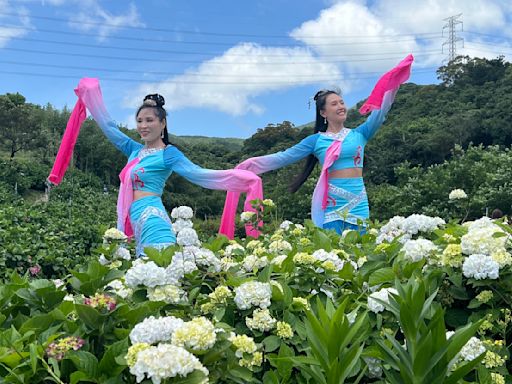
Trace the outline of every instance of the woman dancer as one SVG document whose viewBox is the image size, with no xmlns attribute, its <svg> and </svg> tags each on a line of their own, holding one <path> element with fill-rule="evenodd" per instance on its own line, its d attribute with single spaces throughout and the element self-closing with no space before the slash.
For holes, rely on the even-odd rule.
<svg viewBox="0 0 512 384">
<path fill-rule="evenodd" d="M 356 229 L 364 232 L 369 213 L 368 201 L 362 176 L 364 152 L 365 145 L 374 135 L 385 119 L 400 85 L 408 79 L 413 57 L 410 55 L 397 66 L 383 76 L 378 82 L 367 101 L 359 111 L 363 114 L 373 110 L 368 119 L 358 127 L 351 129 L 344 126 L 347 115 L 347 109 L 343 100 L 338 92 L 331 90 L 324 90 L 317 92 L 314 98 L 316 105 L 316 119 L 314 133 L 292 147 L 284 151 L 264 156 L 249 158 L 235 168 L 248 170 L 260 174 L 286 166 L 307 157 L 307 162 L 303 171 L 290 186 L 291 193 L 297 191 L 309 176 L 318 161 L 322 165 L 322 171 L 313 195 L 311 213 L 313 222 L 321 228 L 334 229 L 340 234 L 346 229 Z M 237 195 L 229 192 L 225 207 L 225 216 L 236 205 Z"/>
<path fill-rule="evenodd" d="M 261 179 L 253 173 L 245 170 L 216 170 L 204 169 L 193 163 L 178 149 L 168 142 L 167 115 L 163 107 L 165 103 L 164 98 L 157 94 L 147 95 L 136 113 L 137 130 L 144 144 L 138 143 L 120 131 L 105 109 L 98 81 L 97 79 L 86 78 L 81 80 L 76 90 L 79 100 L 69 121 L 74 121 L 75 111 L 79 111 L 74 127 L 79 126 L 85 117 L 85 106 L 89 110 L 107 138 L 122 152 L 128 157 L 128 162 L 120 174 L 121 183 L 117 207 L 118 217 L 118 228 L 130 236 L 135 235 L 137 255 L 143 255 L 144 247 L 164 248 L 175 243 L 176 238 L 161 199 L 165 182 L 173 171 L 184 177 L 193 183 L 207 188 L 225 190 L 239 193 L 246 192 L 248 201 L 262 198 Z M 58 155 L 55 166 L 48 180 L 55 184 L 59 182 L 63 174 Z M 59 153 L 70 128 L 69 122 Z M 257 231 L 249 229 L 248 235 L 257 235 Z M 70 147 L 75 143 L 71 140 Z"/>
</svg>

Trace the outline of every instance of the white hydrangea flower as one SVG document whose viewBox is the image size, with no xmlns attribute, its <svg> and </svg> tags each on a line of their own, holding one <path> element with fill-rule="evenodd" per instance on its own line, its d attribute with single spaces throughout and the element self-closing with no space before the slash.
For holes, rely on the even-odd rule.
<svg viewBox="0 0 512 384">
<path fill-rule="evenodd" d="M 482 341 L 475 337 L 471 337 L 469 341 L 463 347 L 460 352 L 461 357 L 466 361 L 471 361 L 478 357 L 478 356 L 486 351 L 486 349 Z"/>
<path fill-rule="evenodd" d="M 469 228 L 468 233 L 461 237 L 461 242 L 462 252 L 467 255 L 476 254 L 481 254 L 490 255 L 498 251 L 505 249 L 505 246 L 508 236 L 494 237 L 494 233 L 503 233 L 500 227 L 494 226 L 482 227 L 474 226 Z"/>
<path fill-rule="evenodd" d="M 150 316 L 142 321 L 142 322 L 135 325 L 129 336 L 132 344 L 141 343 L 154 344 L 163 341 L 167 341 L 171 340 L 173 332 L 185 324 L 183 320 L 172 316 L 157 318 Z"/>
<path fill-rule="evenodd" d="M 444 220 L 439 217 L 432 217 L 421 214 L 413 214 L 406 218 L 402 223 L 402 228 L 405 232 L 413 235 L 419 233 L 419 232 L 428 233 L 433 231 L 441 226 L 447 224 Z"/>
<path fill-rule="evenodd" d="M 276 240 L 272 242 L 271 242 L 269 246 L 269 251 L 275 253 L 280 253 L 287 252 L 292 250 L 292 247 L 290 243 L 285 240 Z"/>
<path fill-rule="evenodd" d="M 288 220 L 284 220 L 280 225 L 279 228 L 283 230 L 288 231 L 293 223 L 294 222 L 292 222 Z"/>
<path fill-rule="evenodd" d="M 275 257 L 269 262 L 274 265 L 281 266 L 283 262 L 287 259 L 288 256 L 286 255 L 280 255 Z"/>
<path fill-rule="evenodd" d="M 100 254 L 99 259 L 98 257 L 98 261 L 101 265 L 105 266 L 109 264 L 110 264 L 110 260 L 107 259 L 104 254 Z"/>
<path fill-rule="evenodd" d="M 132 264 L 132 266 L 126 273 L 125 278 L 125 282 L 128 287 L 134 288 L 140 285 L 148 287 L 155 287 L 159 285 L 171 284 L 173 281 L 169 279 L 165 269 L 156 265 L 152 260 L 146 263 L 142 262 Z"/>
<path fill-rule="evenodd" d="M 225 248 L 224 255 L 228 257 L 233 255 L 233 251 L 238 251 L 235 253 L 239 253 L 239 251 L 243 252 L 245 251 L 244 247 L 237 243 L 234 243 L 230 244 Z"/>
<path fill-rule="evenodd" d="M 464 276 L 478 280 L 483 279 L 497 279 L 499 276 L 499 264 L 489 256 L 482 254 L 473 254 L 466 258 L 463 263 L 462 269 Z"/>
<path fill-rule="evenodd" d="M 409 240 L 404 244 L 403 249 L 405 258 L 411 260 L 409 261 L 415 262 L 428 257 L 431 253 L 437 249 L 436 245 L 432 241 L 420 238 L 416 240 Z"/>
<path fill-rule="evenodd" d="M 255 269 L 259 269 L 263 268 L 268 265 L 268 260 L 266 256 L 259 257 L 254 255 L 247 255 L 242 262 L 242 266 L 247 272 L 251 272 Z"/>
<path fill-rule="evenodd" d="M 240 218 L 242 222 L 248 222 L 252 220 L 256 215 L 256 213 L 251 211 L 245 211 L 241 213 Z"/>
<path fill-rule="evenodd" d="M 389 220 L 389 222 L 381 228 L 377 237 L 376 243 L 379 244 L 385 241 L 390 242 L 397 237 L 401 235 L 400 242 L 404 243 L 415 235 L 421 232 L 428 233 L 447 223 L 444 220 L 438 217 L 432 217 L 420 214 L 413 214 L 406 218 L 400 216 L 396 216 Z"/>
<path fill-rule="evenodd" d="M 481 354 L 486 351 L 486 349 L 482 341 L 475 337 L 471 337 L 468 341 L 462 348 L 458 355 L 459 357 L 466 361 L 472 361 Z M 446 331 L 446 338 L 447 340 L 456 333 L 453 331 Z"/>
<path fill-rule="evenodd" d="M 344 265 L 344 261 L 340 259 L 336 253 L 332 252 L 328 252 L 323 249 L 319 249 L 314 252 L 312 256 L 317 260 L 322 263 L 325 269 L 327 267 L 328 263 L 332 263 L 332 268 L 327 268 L 336 272 L 340 271 Z M 353 263 L 354 268 L 357 269 L 357 264 Z M 323 269 L 319 269 L 319 273 L 323 271 Z"/>
<path fill-rule="evenodd" d="M 366 362 L 368 369 L 368 377 L 371 378 L 378 378 L 382 377 L 383 370 L 382 367 L 382 363 L 380 359 L 369 357 L 364 357 L 364 361 Z"/>
<path fill-rule="evenodd" d="M 463 226 L 467 227 L 469 232 L 470 231 L 477 229 L 483 229 L 483 228 L 492 230 L 493 232 L 496 230 L 501 230 L 501 228 L 492 221 L 492 219 L 486 216 L 484 216 L 479 219 L 472 221 L 467 222 L 463 224 Z"/>
<path fill-rule="evenodd" d="M 131 255 L 129 250 L 124 247 L 120 246 L 122 247 L 118 247 L 114 253 L 114 256 L 116 259 L 131 260 Z"/>
<path fill-rule="evenodd" d="M 159 286 L 152 288 L 147 288 L 147 296 L 150 301 L 160 301 L 165 302 L 171 304 L 176 304 L 183 303 L 187 301 L 187 293 L 182 289 L 175 285 L 171 284 Z"/>
<path fill-rule="evenodd" d="M 121 280 L 117 279 L 108 283 L 105 287 L 110 289 L 111 292 L 124 299 L 126 299 L 132 296 L 133 292 L 134 291 L 130 288 L 126 287 L 124 283 Z"/>
<path fill-rule="evenodd" d="M 240 265 L 230 257 L 224 257 L 220 259 L 221 265 L 221 270 L 223 271 L 227 271 L 231 268 Z"/>
<path fill-rule="evenodd" d="M 269 331 L 275 327 L 277 320 L 272 317 L 268 309 L 266 308 L 264 309 L 255 309 L 253 313 L 253 317 L 246 317 L 246 325 L 251 329 L 258 330 L 262 332 L 266 332 Z"/>
<path fill-rule="evenodd" d="M 172 224 L 173 231 L 176 233 L 178 233 L 182 230 L 186 228 L 192 228 L 193 226 L 193 222 L 187 219 L 183 219 L 179 218 Z"/>
<path fill-rule="evenodd" d="M 185 323 L 179 328 L 174 331 L 171 341 L 173 345 L 183 347 L 189 350 L 198 351 L 204 351 L 210 349 L 216 343 L 216 331 L 212 322 L 204 317 L 197 317 L 188 322 Z"/>
<path fill-rule="evenodd" d="M 228 340 L 235 346 L 236 350 L 235 354 L 238 358 L 242 358 L 244 353 L 252 354 L 257 351 L 257 347 L 254 341 L 254 339 L 246 335 L 237 335 L 232 332 Z"/>
<path fill-rule="evenodd" d="M 371 293 L 368 298 L 368 307 L 372 312 L 377 313 L 384 311 L 385 308 L 383 304 L 374 299 L 379 299 L 384 302 L 389 303 L 389 293 L 397 295 L 398 293 L 395 288 L 383 288 L 378 291 Z"/>
<path fill-rule="evenodd" d="M 262 246 L 262 242 L 258 240 L 251 240 L 246 244 L 246 248 L 249 250 L 250 250 L 258 248 Z"/>
<path fill-rule="evenodd" d="M 467 197 L 467 195 L 463 189 L 453 189 L 449 194 L 449 200 L 455 200 L 466 199 Z"/>
<path fill-rule="evenodd" d="M 116 228 L 110 228 L 105 231 L 103 238 L 106 241 L 113 241 L 111 240 L 120 241 L 125 241 L 127 240 L 127 236 L 121 231 Z"/>
<path fill-rule="evenodd" d="M 189 253 L 193 256 L 196 263 L 199 267 L 207 267 L 205 268 L 212 267 L 217 272 L 221 271 L 221 264 L 220 260 L 214 253 L 214 252 L 208 249 L 204 248 L 188 247 L 184 252 Z"/>
<path fill-rule="evenodd" d="M 254 281 L 250 281 L 245 283 L 244 283 L 235 289 L 235 296 L 234 301 L 238 308 L 242 310 L 248 309 L 252 306 L 257 306 L 261 308 L 266 308 L 270 306 L 271 302 L 270 300 L 272 295 L 270 283 L 265 283 Z"/>
<path fill-rule="evenodd" d="M 130 369 L 130 373 L 135 375 L 138 383 L 142 382 L 146 378 L 151 379 L 154 384 L 160 384 L 164 379 L 171 378 L 178 376 L 184 377 L 196 370 L 203 372 L 207 377 L 209 372 L 201 363 L 198 358 L 183 348 L 168 344 L 158 344 L 160 345 L 144 349 L 137 354 L 137 359 L 134 365 Z"/>
<path fill-rule="evenodd" d="M 200 244 L 197 233 L 196 232 L 193 228 L 183 228 L 177 235 L 177 242 L 179 245 L 186 246 L 193 246 L 200 245 Z"/>
<path fill-rule="evenodd" d="M 172 209 L 171 213 L 171 217 L 175 219 L 191 219 L 193 216 L 193 211 L 191 207 L 185 206 L 182 206 Z"/>
</svg>

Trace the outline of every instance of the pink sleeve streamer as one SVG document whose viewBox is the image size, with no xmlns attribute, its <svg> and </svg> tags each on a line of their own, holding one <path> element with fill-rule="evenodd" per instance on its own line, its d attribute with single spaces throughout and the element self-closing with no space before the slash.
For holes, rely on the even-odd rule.
<svg viewBox="0 0 512 384">
<path fill-rule="evenodd" d="M 362 115 L 366 114 L 373 110 L 381 108 L 383 98 L 386 92 L 397 88 L 409 78 L 412 63 L 414 59 L 411 53 L 409 55 L 390 71 L 386 73 L 379 79 L 367 100 L 361 107 L 359 111 Z"/>
<path fill-rule="evenodd" d="M 124 167 L 119 176 L 120 180 L 120 185 L 117 204 L 117 228 L 121 231 L 125 233 L 128 237 L 132 237 L 134 233 L 129 216 L 129 210 L 133 201 L 133 188 L 131 176 L 131 171 L 139 162 L 139 158 L 137 157 L 131 161 Z"/>
<path fill-rule="evenodd" d="M 81 99 L 79 98 L 75 105 L 75 106 L 67 123 L 65 131 L 53 166 L 49 176 L 48 176 L 47 180 L 53 184 L 58 185 L 61 181 L 69 165 L 79 133 L 82 122 L 86 119 L 86 110 L 85 105 Z M 74 92 L 78 95 L 76 88 Z"/>
<path fill-rule="evenodd" d="M 327 149 L 325 158 L 321 173 L 313 193 L 312 199 L 311 212 L 312 220 L 316 226 L 321 227 L 323 226 L 324 214 L 327 204 L 328 192 L 328 170 L 333 163 L 339 158 L 341 151 L 342 141 L 335 140 Z"/>
<path fill-rule="evenodd" d="M 235 221 L 236 213 L 240 194 L 241 193 L 228 187 L 226 189 L 229 191 L 226 199 L 219 229 L 219 233 L 225 235 L 230 239 L 234 239 Z M 260 178 L 255 179 L 251 176 L 256 176 L 252 172 L 234 169 L 230 171 L 240 174 L 242 178 L 247 179 L 246 184 L 247 188 L 246 189 L 247 193 L 244 205 L 244 211 L 257 212 L 251 205 L 250 202 L 257 199 L 263 200 L 263 191 L 262 182 Z M 246 235 L 255 238 L 259 237 L 260 233 L 257 229 L 248 224 L 245 227 L 246 231 Z"/>
</svg>

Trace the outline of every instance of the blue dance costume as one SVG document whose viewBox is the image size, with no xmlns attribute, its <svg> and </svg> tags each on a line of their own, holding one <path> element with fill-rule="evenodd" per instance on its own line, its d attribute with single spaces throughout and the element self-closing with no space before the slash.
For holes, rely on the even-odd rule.
<svg viewBox="0 0 512 384">
<path fill-rule="evenodd" d="M 381 109 L 373 111 L 364 123 L 353 129 L 344 128 L 337 134 L 322 132 L 310 135 L 294 146 L 286 150 L 273 154 L 248 159 L 241 163 L 238 168 L 252 171 L 258 174 L 277 169 L 296 162 L 312 154 L 318 159 L 321 165 L 323 165 L 327 150 L 335 140 L 342 142 L 340 156 L 329 169 L 329 172 L 342 169 L 353 168 L 363 168 L 364 150 L 366 144 L 374 135 L 378 129 L 382 125 L 394 99 L 394 92 L 387 94 Z M 369 209 L 367 195 L 362 177 L 356 178 L 337 178 L 329 179 L 328 202 L 323 221 L 323 228 L 335 229 L 340 233 L 345 229 L 354 229 L 361 225 L 366 227 L 366 221 L 369 217 Z"/>
</svg>

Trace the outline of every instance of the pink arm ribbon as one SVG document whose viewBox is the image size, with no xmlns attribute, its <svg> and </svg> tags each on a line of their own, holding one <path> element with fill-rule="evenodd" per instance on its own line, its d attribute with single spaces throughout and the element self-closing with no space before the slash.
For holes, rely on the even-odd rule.
<svg viewBox="0 0 512 384">
<path fill-rule="evenodd" d="M 58 185 L 61 181 L 69 165 L 79 133 L 81 125 L 86 118 L 86 110 L 85 105 L 80 97 L 76 103 L 68 121 L 66 127 L 55 161 L 49 176 L 48 176 L 47 180 L 53 184 Z M 78 97 L 78 92 L 76 88 L 75 93 Z"/>
</svg>

